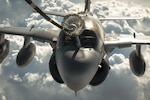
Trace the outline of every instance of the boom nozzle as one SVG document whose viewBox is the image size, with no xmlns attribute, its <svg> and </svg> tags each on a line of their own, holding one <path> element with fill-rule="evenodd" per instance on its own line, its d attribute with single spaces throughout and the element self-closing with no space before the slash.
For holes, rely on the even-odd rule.
<svg viewBox="0 0 150 100">
<path fill-rule="evenodd" d="M 85 26 L 85 23 L 81 16 L 80 16 L 77 14 L 70 14 L 66 16 L 63 21 L 62 24 L 63 29 L 67 29 L 66 34 L 72 36 L 79 36 L 83 30 Z"/>
</svg>

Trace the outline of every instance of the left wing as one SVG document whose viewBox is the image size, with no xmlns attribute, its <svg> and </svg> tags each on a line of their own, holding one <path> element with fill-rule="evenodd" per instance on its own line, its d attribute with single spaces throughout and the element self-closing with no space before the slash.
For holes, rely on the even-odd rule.
<svg viewBox="0 0 150 100">
<path fill-rule="evenodd" d="M 106 51 L 110 52 L 114 49 L 117 48 L 121 48 L 130 47 L 135 44 L 145 45 L 149 45 L 150 43 L 150 36 L 140 35 L 136 35 L 134 34 L 133 36 L 128 34 L 105 34 L 105 38 L 104 45 L 106 49 Z"/>
<path fill-rule="evenodd" d="M 2 34 L 6 34 L 17 35 L 24 36 L 24 44 L 20 51 L 19 52 L 17 56 L 16 61 L 17 65 L 21 67 L 25 66 L 31 62 L 34 56 L 36 51 L 36 47 L 35 44 L 31 43 L 30 42 L 30 37 L 31 37 L 35 40 L 37 40 L 41 42 L 46 42 L 50 43 L 51 46 L 54 50 L 56 47 L 56 42 L 54 41 L 57 41 L 58 33 L 59 33 L 58 31 L 50 30 L 48 31 L 40 29 L 29 28 L 13 27 L 0 27 L 0 52 L 1 50 L 0 55 L 0 63 L 5 59 L 9 52 L 9 41 L 6 39 L 4 39 L 4 35 Z"/>
<path fill-rule="evenodd" d="M 54 41 L 58 41 L 57 40 L 59 34 L 59 30 L 45 30 L 33 28 L 34 29 L 19 27 L 0 27 L 0 34 L 7 34 L 14 35 L 27 36 L 31 37 L 35 40 L 37 40 L 41 42 L 49 42 L 50 43 Z"/>
</svg>

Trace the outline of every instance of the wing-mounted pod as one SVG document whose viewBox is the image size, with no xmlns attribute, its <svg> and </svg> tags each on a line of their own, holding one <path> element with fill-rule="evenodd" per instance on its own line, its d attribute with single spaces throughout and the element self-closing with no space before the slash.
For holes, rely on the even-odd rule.
<svg viewBox="0 0 150 100">
<path fill-rule="evenodd" d="M 145 69 L 146 67 L 144 59 L 141 53 L 141 45 L 136 45 L 136 50 L 132 51 L 129 58 L 130 67 L 132 72 L 137 76 L 141 76 L 145 73 Z"/>
<path fill-rule="evenodd" d="M 4 38 L 4 34 L 0 34 L 0 63 L 5 59 L 9 52 L 9 46 L 10 48 L 9 41 L 5 39 Z"/>
<path fill-rule="evenodd" d="M 19 67 L 23 67 L 29 64 L 32 60 L 35 55 L 36 51 L 36 47 L 35 44 L 31 43 L 30 42 L 30 37 L 26 36 L 24 38 L 24 44 L 20 51 L 19 52 L 16 59 L 16 62 Z"/>
</svg>

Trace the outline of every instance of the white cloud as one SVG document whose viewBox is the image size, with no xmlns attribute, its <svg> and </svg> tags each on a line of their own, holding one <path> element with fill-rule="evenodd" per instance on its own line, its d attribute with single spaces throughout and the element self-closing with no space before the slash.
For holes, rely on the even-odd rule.
<svg viewBox="0 0 150 100">
<path fill-rule="evenodd" d="M 22 82 L 22 80 L 19 76 L 18 73 L 17 75 L 11 76 L 9 77 L 12 79 L 17 82 Z"/>
<path fill-rule="evenodd" d="M 40 99 L 46 100 L 50 99 L 54 100 L 71 99 L 76 99 L 73 92 L 63 85 L 58 84 L 54 82 L 50 74 L 49 75 L 49 70 L 48 65 L 50 57 L 52 53 L 52 48 L 47 44 L 31 41 L 36 44 L 37 47 L 36 54 L 32 62 L 25 68 L 21 69 L 17 68 L 17 66 L 15 62 L 16 56 L 23 43 L 23 38 L 15 36 L 7 36 L 5 37 L 11 41 L 10 47 L 10 51 L 9 55 L 2 64 L 1 68 L 0 83 L 0 99 L 5 100 L 31 100 L 35 99 L 42 100 Z M 110 65 L 113 67 L 110 71 L 109 75 L 106 80 L 102 84 L 97 87 L 93 87 L 89 86 L 79 92 L 77 99 L 82 100 L 96 100 L 100 99 L 105 100 L 111 99 L 112 100 L 150 100 L 150 78 L 149 74 L 150 70 L 150 65 L 149 61 L 150 51 L 149 47 L 144 46 L 142 50 L 144 53 L 147 64 L 148 65 L 147 70 L 144 76 L 139 78 L 134 76 L 129 68 L 128 56 L 133 48 L 125 49 L 120 49 L 122 50 L 116 49 L 113 53 L 115 54 L 110 54 Z M 138 29 L 142 32 L 149 31 L 147 27 L 150 26 L 149 8 L 145 8 L 139 5 L 135 4 L 131 4 L 123 3 L 116 0 L 107 2 L 107 1 L 98 2 L 100 1 L 93 2 L 92 10 L 96 13 L 101 14 L 112 16 L 141 16 L 145 18 L 140 21 L 112 21 L 103 23 L 105 30 L 108 32 L 130 33 L 133 31 Z M 14 6 L 19 4 L 16 2 L 10 2 L 12 7 L 0 7 L 1 8 L 5 8 L 8 13 L 10 14 L 3 13 L 0 8 L 0 15 L 3 15 L 4 18 L 0 17 L 3 23 L 0 24 L 5 25 L 11 26 L 14 21 L 16 26 L 22 23 L 28 27 L 34 24 L 36 27 L 45 28 L 50 28 L 48 29 L 54 28 L 54 26 L 45 21 L 42 17 L 35 13 L 33 13 L 28 16 L 27 12 L 31 10 L 28 5 L 24 5 L 20 0 L 19 7 L 20 9 L 16 10 Z M 52 1 L 47 0 L 50 4 L 45 3 L 45 1 L 43 0 L 41 6 L 43 9 L 57 11 L 63 11 L 68 12 L 69 9 L 73 12 L 78 12 L 78 7 L 81 12 L 84 4 L 77 4 L 79 5 L 73 3 L 68 0 L 67 1 L 61 0 L 50 0 Z M 51 16 L 58 22 L 63 19 L 57 17 Z M 23 9 L 23 5 L 28 7 L 25 12 Z M 3 1 L 0 1 L 0 4 L 4 4 Z M 17 11 L 14 13 L 10 13 L 11 9 L 12 12 Z M 24 17 L 26 22 L 22 21 Z M 52 8 L 49 6 L 51 4 Z"/>
<path fill-rule="evenodd" d="M 1 100 L 7 100 L 5 96 L 3 96 L 2 95 Z"/>
<path fill-rule="evenodd" d="M 8 0 L 6 0 L 7 5 L 10 6 L 10 1 Z"/>
<path fill-rule="evenodd" d="M 124 55 L 120 54 L 113 54 L 109 59 L 111 65 L 123 63 L 125 59 Z"/>
<path fill-rule="evenodd" d="M 4 20 L 3 21 L 0 25 L 1 27 L 6 26 L 10 26 L 9 19 L 7 18 Z"/>
</svg>

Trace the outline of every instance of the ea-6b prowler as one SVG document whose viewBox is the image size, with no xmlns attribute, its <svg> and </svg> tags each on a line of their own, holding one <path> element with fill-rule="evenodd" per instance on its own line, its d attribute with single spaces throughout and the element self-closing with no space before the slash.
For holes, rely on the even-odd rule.
<svg viewBox="0 0 150 100">
<path fill-rule="evenodd" d="M 53 49 L 53 53 L 50 59 L 49 64 L 49 68 L 52 76 L 55 81 L 61 84 L 66 84 L 71 90 L 78 91 L 82 89 L 87 85 L 96 86 L 102 83 L 106 78 L 109 72 L 110 68 L 107 54 L 111 52 L 116 48 L 122 48 L 129 47 L 136 44 L 136 48 L 130 55 L 129 59 L 131 71 L 137 76 L 142 76 L 145 71 L 145 62 L 141 53 L 141 45 L 145 45 L 150 44 L 149 38 L 145 36 L 138 37 L 134 32 L 131 36 L 124 39 L 117 35 L 105 34 L 101 22 L 103 20 L 128 20 L 133 19 L 137 20 L 140 18 L 107 18 L 103 16 L 95 18 L 90 10 L 90 0 L 85 0 L 85 8 L 83 12 L 75 13 L 68 14 L 60 12 L 49 12 L 43 11 L 38 7 L 30 0 L 25 0 L 33 9 L 51 23 L 62 30 L 45 30 L 37 29 L 33 27 L 29 28 L 13 27 L 0 27 L 0 61 L 1 63 L 8 54 L 9 50 L 9 41 L 3 38 L 5 34 L 19 35 L 24 36 L 24 44 L 17 56 L 16 61 L 18 67 L 23 67 L 29 64 L 35 55 L 36 47 L 33 43 L 30 42 L 30 38 L 42 42 L 48 42 Z M 50 18 L 47 14 L 52 15 L 60 16 L 64 18 L 60 25 Z"/>
</svg>

